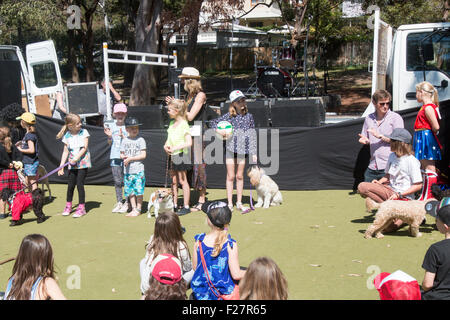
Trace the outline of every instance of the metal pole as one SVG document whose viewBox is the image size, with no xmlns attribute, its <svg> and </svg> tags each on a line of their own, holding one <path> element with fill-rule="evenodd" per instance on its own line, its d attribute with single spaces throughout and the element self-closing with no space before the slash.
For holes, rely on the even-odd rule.
<svg viewBox="0 0 450 320">
<path fill-rule="evenodd" d="M 104 76 L 106 95 L 107 115 L 107 120 L 111 120 L 112 118 L 112 107 L 110 101 L 110 97 L 109 78 L 109 74 L 108 53 L 108 46 L 106 42 L 104 42 L 103 45 L 103 49 L 104 69 Z"/>
<path fill-rule="evenodd" d="M 373 49 L 372 80 L 372 90 L 371 95 L 375 94 L 374 93 L 377 89 L 377 79 L 378 59 L 379 37 L 380 15 L 380 10 L 376 8 L 374 15 L 375 15 L 374 26 L 374 45 Z"/>
<path fill-rule="evenodd" d="M 233 78 L 232 67 L 233 51 L 234 33 L 234 26 L 233 28 L 234 22 L 234 17 L 232 17 L 232 20 L 231 25 L 232 23 L 231 30 L 231 35 L 230 52 L 230 74 L 231 92 L 233 89 Z"/>
</svg>

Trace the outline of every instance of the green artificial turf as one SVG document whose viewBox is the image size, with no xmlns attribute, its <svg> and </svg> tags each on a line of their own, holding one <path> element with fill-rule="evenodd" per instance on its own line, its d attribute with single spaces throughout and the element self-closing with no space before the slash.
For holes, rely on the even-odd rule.
<svg viewBox="0 0 450 320">
<path fill-rule="evenodd" d="M 234 211 L 229 232 L 239 245 L 239 258 L 241 266 L 246 266 L 256 257 L 269 256 L 278 264 L 288 281 L 289 299 L 374 300 L 379 299 L 378 293 L 371 285 L 375 275 L 380 272 L 391 272 L 402 270 L 422 282 L 424 272 L 421 266 L 424 255 L 429 245 L 444 238 L 442 234 L 432 228 L 432 218 L 428 219 L 429 225 L 421 226 L 422 238 L 409 237 L 407 227 L 393 234 L 387 234 L 384 239 L 364 239 L 363 233 L 374 217 L 364 211 L 364 200 L 358 195 L 350 195 L 348 190 L 328 190 L 324 191 L 282 191 L 284 202 L 281 206 L 267 209 L 258 209 L 245 215 Z M 31 233 L 43 233 L 52 243 L 58 280 L 62 291 L 68 299 L 139 299 L 139 262 L 145 255 L 145 243 L 153 232 L 155 218 L 148 219 L 146 214 L 133 218 L 128 218 L 123 214 L 110 213 L 115 200 L 114 186 L 86 186 L 86 206 L 89 211 L 87 215 L 78 219 L 61 216 L 65 203 L 66 185 L 52 184 L 51 189 L 55 199 L 44 207 L 44 211 L 50 218 L 42 224 L 37 225 L 32 211 L 23 217 L 30 222 L 14 227 L 9 227 L 9 219 L 0 220 L 0 262 L 16 255 L 22 238 Z M 184 236 L 192 251 L 194 234 L 208 231 L 203 212 L 195 212 L 179 218 L 187 230 Z M 0 291 L 4 291 L 14 263 L 10 262 L 0 266 Z M 225 190 L 208 190 L 208 199 L 213 200 L 226 198 Z M 144 199 L 145 207 L 150 194 L 156 188 L 146 188 Z M 249 190 L 244 191 L 244 201 L 248 200 Z M 79 197 L 75 191 L 74 206 Z"/>
</svg>

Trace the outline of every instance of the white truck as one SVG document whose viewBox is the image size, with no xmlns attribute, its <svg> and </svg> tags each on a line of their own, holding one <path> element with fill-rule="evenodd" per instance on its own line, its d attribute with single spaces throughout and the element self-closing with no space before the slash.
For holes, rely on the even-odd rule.
<svg viewBox="0 0 450 320">
<path fill-rule="evenodd" d="M 418 107 L 420 103 L 416 102 L 415 85 L 423 81 L 427 81 L 434 85 L 438 92 L 441 106 L 450 100 L 450 92 L 448 88 L 450 80 L 450 23 L 434 23 L 403 25 L 397 28 L 393 37 L 393 29 L 379 18 L 379 10 L 375 10 L 374 24 L 374 41 L 372 71 L 372 94 L 378 89 L 385 89 L 392 94 L 392 110 L 397 111 Z M 374 111 L 374 107 L 371 103 L 362 116 L 365 116 Z"/>
<path fill-rule="evenodd" d="M 26 60 L 25 60 L 19 47 L 11 45 L 0 45 L 0 68 L 7 81 L 3 78 L 0 82 L 0 93 L 2 97 L 0 108 L 12 102 L 20 102 L 17 95 L 21 96 L 22 106 L 30 112 L 51 116 L 51 109 L 48 97 L 58 92 L 63 92 L 63 87 L 56 50 L 53 41 L 49 40 L 44 42 L 33 43 L 26 46 Z M 19 93 L 16 92 L 15 88 L 19 88 Z"/>
</svg>

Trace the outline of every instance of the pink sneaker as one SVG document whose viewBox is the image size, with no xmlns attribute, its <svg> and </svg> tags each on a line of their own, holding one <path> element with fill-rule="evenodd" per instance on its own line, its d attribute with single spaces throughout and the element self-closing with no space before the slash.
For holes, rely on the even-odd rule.
<svg viewBox="0 0 450 320">
<path fill-rule="evenodd" d="M 76 212 L 73 216 L 73 218 L 78 218 L 83 216 L 87 214 L 85 209 L 85 205 L 83 204 L 79 204 L 77 208 Z"/>
<path fill-rule="evenodd" d="M 63 216 L 67 216 L 70 215 L 70 214 L 72 210 L 72 202 L 66 202 L 66 205 L 64 211 L 62 213 Z"/>
</svg>

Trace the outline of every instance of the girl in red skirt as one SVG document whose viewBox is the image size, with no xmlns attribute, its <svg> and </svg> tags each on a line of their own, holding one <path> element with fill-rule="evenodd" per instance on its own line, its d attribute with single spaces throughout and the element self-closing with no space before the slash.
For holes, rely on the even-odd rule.
<svg viewBox="0 0 450 320">
<path fill-rule="evenodd" d="M 437 137 L 440 126 L 439 100 L 437 91 L 431 83 L 425 81 L 416 85 L 416 97 L 418 102 L 423 103 L 423 105 L 419 111 L 414 126 L 414 136 L 413 143 L 416 158 L 420 161 L 424 179 L 421 197 L 418 200 L 426 200 L 432 197 L 431 192 L 431 186 L 437 182 L 438 175 L 435 165 L 435 160 L 441 160 L 441 145 Z"/>
</svg>

